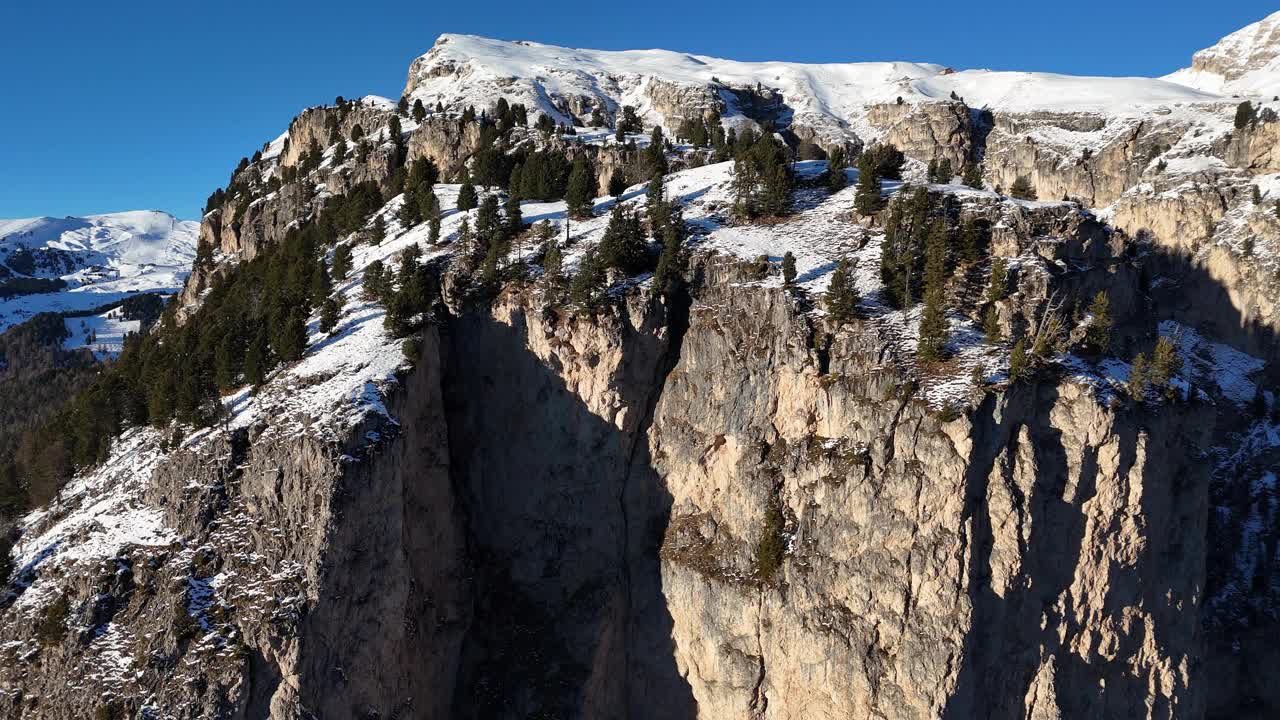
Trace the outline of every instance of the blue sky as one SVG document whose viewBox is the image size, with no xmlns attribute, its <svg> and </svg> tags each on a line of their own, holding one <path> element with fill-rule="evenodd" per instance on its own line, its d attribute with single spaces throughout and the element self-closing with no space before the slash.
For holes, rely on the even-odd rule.
<svg viewBox="0 0 1280 720">
<path fill-rule="evenodd" d="M 1086 0 L 1059 2 L 827 2 L 646 2 L 583 4 L 536 2 L 298 2 L 294 0 L 183 2 L 74 0 L 40 3 L 13 0 L 0 11 L 0 127 L 0 217 L 82 214 L 131 209 L 161 209 L 196 219 L 207 195 L 224 182 L 237 161 L 283 130 L 294 114 L 306 106 L 371 93 L 398 97 L 410 60 L 427 50 L 440 32 L 461 32 L 603 49 L 658 47 L 745 60 L 839 61 L 908 60 L 937 62 L 960 68 L 1024 69 L 1083 74 L 1160 75 L 1188 64 L 1191 52 L 1277 9 L 1264 2 L 1167 2 L 1160 4 Z"/>
</svg>

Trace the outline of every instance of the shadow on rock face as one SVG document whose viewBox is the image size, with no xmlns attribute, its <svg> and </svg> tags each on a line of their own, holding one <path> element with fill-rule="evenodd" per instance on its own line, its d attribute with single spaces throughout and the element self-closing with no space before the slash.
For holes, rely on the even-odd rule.
<svg viewBox="0 0 1280 720">
<path fill-rule="evenodd" d="M 594 373 L 603 358 L 568 356 L 573 367 L 552 367 L 530 349 L 532 343 L 554 339 L 527 337 L 529 325 L 519 309 L 506 324 L 481 311 L 453 318 L 447 329 L 447 359 L 444 381 L 453 481 L 463 511 L 474 600 L 463 645 L 452 715 L 459 718 L 581 717 L 690 718 L 696 714 L 691 689 L 676 670 L 670 618 L 662 592 L 658 552 L 672 502 L 649 463 L 646 433 L 665 377 L 678 355 L 686 305 L 677 302 L 666 335 L 630 327 L 621 319 L 621 353 L 611 371 Z M 602 418 L 603 407 L 616 414 Z"/>
</svg>

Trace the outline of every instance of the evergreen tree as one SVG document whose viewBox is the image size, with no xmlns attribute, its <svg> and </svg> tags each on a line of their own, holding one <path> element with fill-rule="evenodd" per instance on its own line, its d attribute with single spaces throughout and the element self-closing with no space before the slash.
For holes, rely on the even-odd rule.
<svg viewBox="0 0 1280 720">
<path fill-rule="evenodd" d="M 880 185 L 874 160 L 869 153 L 864 153 L 859 160 L 859 174 L 855 199 L 855 208 L 860 215 L 872 215 L 880 211 L 884 207 L 885 202 L 881 195 Z"/>
<path fill-rule="evenodd" d="M 277 330 L 275 335 L 272 339 L 272 348 L 275 356 L 284 362 L 291 362 L 301 359 L 307 345 L 306 320 L 303 311 L 300 307 L 294 307 L 277 320 Z"/>
<path fill-rule="evenodd" d="M 1135 402 L 1144 402 L 1146 397 L 1146 389 L 1150 373 L 1149 363 L 1145 353 L 1140 352 L 1132 359 L 1127 387 L 1130 395 Z"/>
<path fill-rule="evenodd" d="M 332 282 L 328 271 L 322 258 L 315 265 L 313 270 L 309 296 L 314 304 L 318 304 L 332 292 Z"/>
<path fill-rule="evenodd" d="M 337 245 L 334 250 L 332 265 L 332 276 L 340 280 L 345 279 L 352 267 L 352 257 L 350 245 L 343 243 Z"/>
<path fill-rule="evenodd" d="M 1007 295 L 1008 290 L 1007 269 L 1007 261 L 1002 257 L 995 257 L 992 262 L 986 296 L 987 302 L 995 302 L 1004 299 Z"/>
<path fill-rule="evenodd" d="M 850 263 L 846 258 L 841 258 L 833 272 L 826 295 L 826 305 L 829 316 L 839 324 L 844 324 L 853 319 L 856 315 L 859 300 L 856 288 L 852 284 Z"/>
<path fill-rule="evenodd" d="M 1263 199 L 1260 187 L 1257 185 L 1251 185 L 1251 198 L 1254 205 L 1261 206 L 1263 202 Z"/>
<path fill-rule="evenodd" d="M 919 333 L 918 355 L 921 361 L 928 363 L 940 360 L 946 343 L 945 293 L 947 228 L 945 219 L 936 218 L 931 225 L 926 246 L 924 307 L 922 311 Z"/>
<path fill-rule="evenodd" d="M 627 188 L 627 184 L 624 176 L 621 170 L 616 170 L 611 174 L 608 186 L 609 195 L 615 198 L 620 198 Z"/>
<path fill-rule="evenodd" d="M 1025 176 L 1018 176 L 1010 189 L 1010 196 L 1016 199 L 1029 200 L 1036 200 L 1037 196 L 1036 192 L 1029 179 Z"/>
<path fill-rule="evenodd" d="M 505 231 L 506 238 L 513 238 L 520 234 L 524 229 L 524 225 L 521 206 L 519 200 L 514 196 L 508 195 L 503 205 L 503 212 L 506 224 Z"/>
<path fill-rule="evenodd" d="M 827 182 L 829 190 L 834 193 L 843 189 L 847 183 L 847 179 L 845 174 L 846 160 L 843 147 L 838 146 L 832 150 L 828 160 L 828 167 Z"/>
<path fill-rule="evenodd" d="M 1105 291 L 1099 291 L 1095 296 L 1088 309 L 1091 321 L 1086 331 L 1085 341 L 1091 351 L 1097 354 L 1103 354 L 1109 350 L 1111 341 L 1111 332 L 1113 323 L 1109 312 L 1109 297 Z"/>
<path fill-rule="evenodd" d="M 961 221 L 958 248 L 959 261 L 966 264 L 977 262 L 981 257 L 981 249 L 983 244 L 982 231 L 975 217 L 971 215 L 965 215 Z"/>
<path fill-rule="evenodd" d="M 967 163 L 964 169 L 963 178 L 964 185 L 976 189 L 982 189 L 983 184 L 982 179 L 982 171 L 981 166 L 976 163 Z"/>
<path fill-rule="evenodd" d="M 398 102 L 397 106 L 397 110 L 400 115 L 408 115 L 409 109 L 408 98 L 402 95 Z"/>
<path fill-rule="evenodd" d="M 953 167 L 949 158 L 943 158 L 938 161 L 936 169 L 936 177 L 935 182 L 942 184 L 946 184 L 950 183 L 954 175 Z"/>
<path fill-rule="evenodd" d="M 333 160 L 333 164 L 336 166 L 343 164 L 346 160 L 348 153 L 348 146 L 345 140 L 340 138 L 337 142 L 334 153 Z"/>
<path fill-rule="evenodd" d="M 387 288 L 386 272 L 382 260 L 375 260 L 366 267 L 362 276 L 362 289 L 363 297 L 366 301 L 377 302 L 383 302 Z"/>
<path fill-rule="evenodd" d="M 338 323 L 341 309 L 338 299 L 335 295 L 330 295 L 324 299 L 321 305 L 320 324 L 320 330 L 326 334 L 332 334 Z"/>
<path fill-rule="evenodd" d="M 578 272 L 573 276 L 570 287 L 570 299 L 575 303 L 585 307 L 591 307 L 597 304 L 602 298 L 605 281 L 605 268 L 594 248 L 585 254 L 579 265 Z"/>
<path fill-rule="evenodd" d="M 590 163 L 582 152 L 574 159 L 568 182 L 565 199 L 570 217 L 577 218 L 591 217 L 594 197 L 595 175 Z"/>
<path fill-rule="evenodd" d="M 791 251 L 787 251 L 783 256 L 782 265 L 784 284 L 788 286 L 793 284 L 797 276 L 795 258 Z"/>
<path fill-rule="evenodd" d="M 653 287 L 656 292 L 666 293 L 671 291 L 684 273 L 687 263 L 684 247 L 683 219 L 677 209 L 672 220 L 662 229 L 662 249 L 654 274 Z"/>
<path fill-rule="evenodd" d="M 1019 339 L 1014 345 L 1010 356 L 1009 379 L 1010 383 L 1017 383 L 1025 377 L 1029 369 L 1029 362 L 1026 349 L 1026 344 L 1024 339 Z"/>
<path fill-rule="evenodd" d="M 563 269 L 564 259 L 555 237 L 548 237 L 544 243 L 543 260 L 543 276 L 551 284 L 560 284 L 563 278 Z"/>
<path fill-rule="evenodd" d="M 1250 101 L 1246 100 L 1238 104 L 1234 119 L 1234 127 L 1237 129 L 1244 129 L 1257 123 L 1257 116 L 1255 108 Z"/>
<path fill-rule="evenodd" d="M 752 219 L 763 216 L 782 216 L 788 212 L 793 177 L 785 146 L 777 142 L 772 135 L 749 136 L 740 141 L 741 147 L 735 155 L 733 185 L 736 202 L 736 211 L 741 217 Z"/>
<path fill-rule="evenodd" d="M 386 222 L 382 214 L 377 214 L 370 225 L 369 238 L 369 242 L 374 245 L 379 245 L 385 240 L 387 233 Z"/>
<path fill-rule="evenodd" d="M 608 225 L 598 247 L 598 259 L 604 267 L 618 268 L 629 274 L 633 274 L 643 269 L 646 254 L 645 241 L 639 217 L 636 213 L 629 210 L 620 202 L 613 207 Z"/>
<path fill-rule="evenodd" d="M 457 202 L 457 209 L 464 212 L 474 209 L 478 206 L 478 196 L 474 185 L 469 181 L 463 183 L 459 191 Z"/>
<path fill-rule="evenodd" d="M 352 142 L 360 142 L 364 137 L 364 130 L 360 124 L 356 123 L 353 126 L 350 133 L 350 138 Z"/>
<path fill-rule="evenodd" d="M 272 366 L 267 328 L 265 324 L 259 326 L 258 330 L 247 347 L 244 363 L 244 375 L 247 382 L 256 388 L 264 383 Z"/>
<path fill-rule="evenodd" d="M 668 165 L 665 154 L 665 141 L 661 127 L 656 125 L 652 128 L 649 144 L 645 147 L 644 158 L 644 163 L 647 175 L 651 177 L 665 175 L 668 171 Z"/>
<path fill-rule="evenodd" d="M 413 103 L 412 116 L 415 122 L 420 123 L 424 121 L 426 116 L 426 110 L 420 98 Z"/>
<path fill-rule="evenodd" d="M 985 336 L 988 342 L 995 343 L 1001 342 L 1003 338 L 997 311 L 995 305 L 989 305 L 984 315 L 983 328 Z"/>
<path fill-rule="evenodd" d="M 1150 380 L 1153 385 L 1163 389 L 1168 398 L 1173 399 L 1176 395 L 1176 389 L 1171 383 L 1182 367 L 1182 359 L 1178 353 L 1175 342 L 1167 336 L 1162 336 L 1158 339 L 1152 354 L 1150 365 Z"/>
<path fill-rule="evenodd" d="M 218 345 L 215 358 L 215 383 L 220 389 L 229 390 L 237 387 L 243 367 L 246 351 L 238 326 L 224 335 Z"/>
<path fill-rule="evenodd" d="M 440 236 L 442 220 L 441 215 L 438 211 L 431 215 L 428 221 L 428 243 L 434 246 L 440 244 Z"/>
</svg>

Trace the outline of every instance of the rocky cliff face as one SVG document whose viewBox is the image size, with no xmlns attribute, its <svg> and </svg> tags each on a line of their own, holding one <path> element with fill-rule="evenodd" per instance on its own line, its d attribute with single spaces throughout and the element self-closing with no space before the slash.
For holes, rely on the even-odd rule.
<svg viewBox="0 0 1280 720">
<path fill-rule="evenodd" d="M 101 559 L 102 573 L 68 577 L 72 633 L 12 657 L 3 674 L 11 714 L 82 717 L 84 697 L 56 681 L 120 662 L 110 683 L 120 708 L 185 708 L 181 717 L 525 717 L 538 712 L 563 717 L 786 717 L 809 713 L 898 717 L 1072 717 L 1079 713 L 1198 718 L 1204 709 L 1196 612 L 1204 576 L 1208 470 L 1199 456 L 1208 428 L 1199 405 L 1145 415 L 1108 409 L 1071 381 L 1045 381 L 986 396 L 972 416 L 947 419 L 916 399 L 871 326 L 841 331 L 821 355 L 814 347 L 815 328 L 786 291 L 742 287 L 739 266 L 710 259 L 692 299 L 668 305 L 637 296 L 597 318 L 542 306 L 535 291 L 511 292 L 489 310 L 466 310 L 425 336 L 419 365 L 390 396 L 395 423 L 365 421 L 334 441 L 312 432 L 290 433 L 266 420 L 161 459 L 140 483 L 139 507 L 157 508 L 182 542 L 122 546 Z M 3 628 L 10 647 L 23 647 L 43 616 L 20 593 Z M 76 510 L 70 500 L 28 531 L 34 534 Z M 118 636 L 112 655 L 95 635 L 105 628 Z M 775 561 L 762 559 L 768 542 L 778 543 Z"/>
<path fill-rule="evenodd" d="M 889 89 L 844 115 L 798 102 L 792 87 L 753 86 L 730 74 L 706 82 L 593 72 L 548 66 L 539 81 L 562 120 L 634 100 L 648 119 L 722 113 L 752 122 L 787 122 L 795 137 L 858 147 L 868 138 L 894 142 L 913 160 L 983 161 L 988 187 L 1030 178 L 1042 201 L 1012 200 L 990 190 L 928 185 L 947 212 L 981 223 L 986 253 L 1008 263 L 1007 291 L 988 301 L 986 255 L 948 286 L 951 345 L 946 363 L 917 363 L 918 310 L 887 305 L 880 273 L 884 226 L 854 217 L 852 188 L 829 194 L 818 163 L 800 164 L 792 215 L 765 226 L 731 223 L 732 175 L 727 164 L 673 172 L 666 188 L 689 219 L 689 268 L 673 293 L 655 292 L 648 277 L 612 278 L 607 301 L 593 310 L 558 300 L 536 273 L 477 300 L 452 262 L 463 213 L 447 212 L 437 245 L 426 245 L 426 227 L 399 227 L 400 196 L 377 210 L 389 231 L 380 244 L 350 237 L 356 270 L 340 289 L 346 305 L 334 334 L 312 332 L 304 359 L 226 398 L 223 424 L 183 436 L 178 428 L 129 430 L 103 465 L 78 477 L 54 505 L 23 520 L 15 573 L 0 605 L 0 706 L 9 716 L 35 718 L 792 718 L 804 716 L 905 718 L 1270 717 L 1278 708 L 1272 664 L 1278 602 L 1274 521 L 1279 426 L 1249 404 L 1274 405 L 1277 238 L 1266 121 L 1235 135 L 1223 127 L 1227 103 L 1119 116 L 1097 111 L 996 108 L 988 115 L 936 91 L 969 82 L 935 67 L 876 64 Z M 196 267 L 178 303 L 181 320 L 195 319 L 206 291 L 239 263 L 269 251 L 333 197 L 366 180 L 395 193 L 390 103 L 366 99 L 349 108 L 312 108 L 235 179 L 251 189 L 207 213 L 199 237 L 214 258 Z M 382 331 L 383 309 L 363 296 L 359 271 L 417 246 L 449 287 L 406 361 L 400 341 Z M 1008 382 L 1009 347 L 979 332 L 987 308 L 1000 335 L 1017 340 L 1062 306 L 1074 342 L 1090 325 L 1081 308 L 1106 290 L 1116 325 L 1114 355 L 1091 359 L 1056 350 L 1028 381 Z M 481 144 L 481 129 L 449 112 L 402 123 L 407 159 L 431 158 L 446 179 L 462 171 Z M 411 69 L 410 93 L 499 88 L 524 102 L 524 80 L 434 50 Z M 1122 399 L 1132 354 L 1168 337 L 1185 363 L 1163 398 Z M 566 222 L 562 204 L 529 204 L 524 219 L 551 221 L 570 269 L 605 232 L 604 201 L 596 218 Z M 860 317 L 838 326 L 818 306 L 838 259 L 850 261 Z M 539 137 L 518 128 L 516 141 L 590 152 L 606 176 L 624 161 L 607 140 Z M 327 140 L 362 125 L 370 154 L 338 162 Z M 324 155 L 301 182 L 282 181 L 314 140 Z M 800 273 L 789 288 L 774 276 L 783 251 L 795 253 Z M 439 184 L 442 207 L 455 207 L 458 187 Z"/>
</svg>

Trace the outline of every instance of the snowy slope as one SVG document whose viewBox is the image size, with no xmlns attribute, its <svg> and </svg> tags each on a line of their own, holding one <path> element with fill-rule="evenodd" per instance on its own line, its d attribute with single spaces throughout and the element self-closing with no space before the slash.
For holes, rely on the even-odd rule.
<svg viewBox="0 0 1280 720">
<path fill-rule="evenodd" d="M 662 97 L 670 95 L 668 87 L 655 92 L 655 83 L 721 96 L 732 120 L 736 112 L 733 94 L 725 88 L 760 87 L 780 91 L 793 116 L 811 125 L 862 130 L 868 105 L 897 102 L 924 102 L 948 100 L 953 90 L 975 108 L 984 106 L 1012 111 L 1050 110 L 1059 112 L 1094 111 L 1128 114 L 1171 104 L 1221 101 L 1217 95 L 1159 79 L 1076 77 L 1046 73 L 973 70 L 957 72 L 936 64 L 905 62 L 872 62 L 833 64 L 810 64 L 779 62 L 741 62 L 661 50 L 607 51 L 572 49 L 529 42 L 510 42 L 473 36 L 446 34 L 411 66 L 405 94 L 429 105 L 491 107 L 500 96 L 567 122 L 569 108 L 601 107 L 609 112 L 624 104 L 634 105 L 648 121 L 674 125 L 676 120 L 664 116 Z"/>
<path fill-rule="evenodd" d="M 1191 67 L 1179 70 L 1165 77 L 1166 80 L 1211 93 L 1222 95 L 1259 96 L 1269 97 L 1280 94 L 1280 12 L 1276 12 L 1261 20 L 1230 34 L 1214 45 L 1194 53 Z"/>
<path fill-rule="evenodd" d="M 178 291 L 194 258 L 199 229 L 198 222 L 180 220 L 158 211 L 137 211 L 79 217 L 0 220 L 0 284 L 17 278 L 62 279 L 67 287 L 61 291 L 19 296 L 0 301 L 0 331 L 41 311 L 80 311 L 113 302 L 140 291 Z"/>
</svg>

